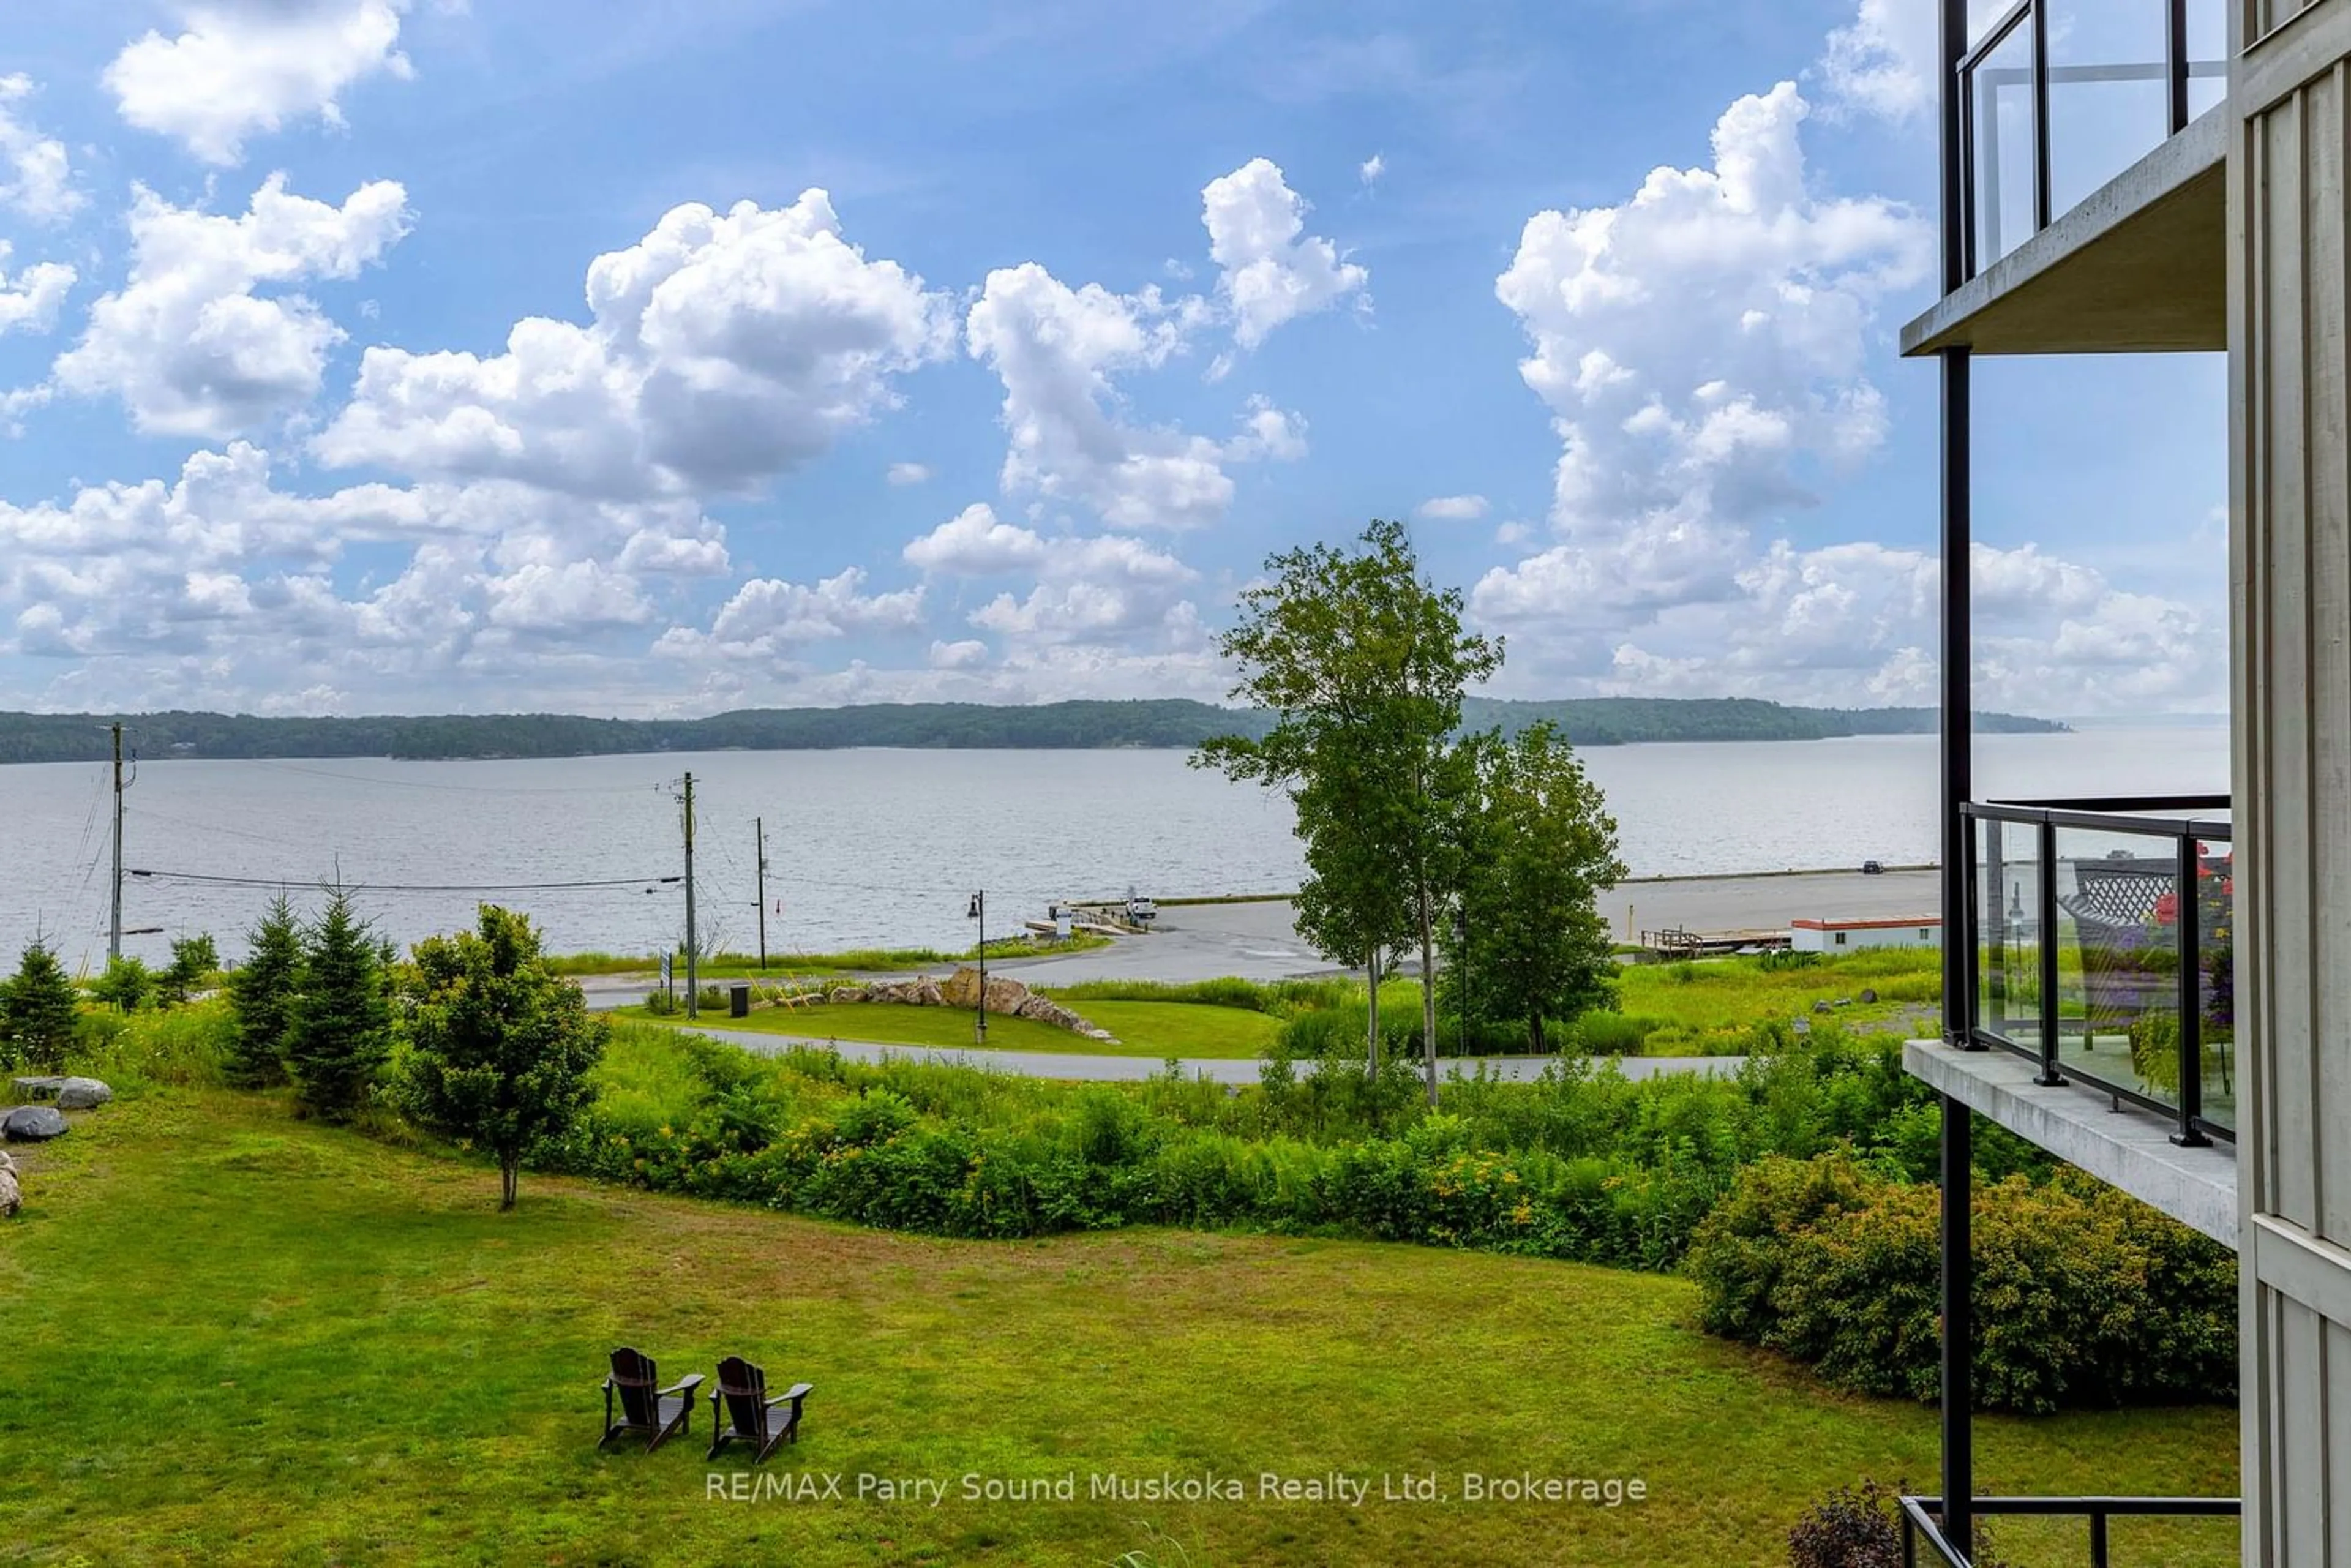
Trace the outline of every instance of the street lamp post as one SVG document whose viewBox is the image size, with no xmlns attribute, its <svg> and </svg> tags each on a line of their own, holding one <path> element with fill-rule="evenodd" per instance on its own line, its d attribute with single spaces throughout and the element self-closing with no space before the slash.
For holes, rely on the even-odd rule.
<svg viewBox="0 0 2351 1568">
<path fill-rule="evenodd" d="M 978 976 L 976 1018 L 976 1039 L 983 1046 L 987 1040 L 985 901 L 985 890 L 973 894 L 967 911 L 967 917 L 977 923 L 978 937 L 977 954 Z"/>
</svg>

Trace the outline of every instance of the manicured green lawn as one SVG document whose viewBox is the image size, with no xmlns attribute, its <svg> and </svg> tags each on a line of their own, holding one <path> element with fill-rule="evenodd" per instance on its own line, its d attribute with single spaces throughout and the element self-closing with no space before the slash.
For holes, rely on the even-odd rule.
<svg viewBox="0 0 2351 1568">
<path fill-rule="evenodd" d="M 1080 1001 L 1071 1004 L 1080 1014 L 1120 1037 L 1116 1043 L 1104 1042 L 1029 1019 L 990 1014 L 987 1028 L 987 1049 L 1107 1055 L 1255 1058 L 1280 1030 L 1280 1022 L 1267 1015 L 1240 1009 L 1176 1003 Z M 758 1009 L 740 1020 L 705 1010 L 700 1024 L 812 1038 L 963 1049 L 975 1046 L 974 1016 L 969 1009 L 854 1003 Z M 619 1009 L 619 1017 L 652 1018 L 642 1007 Z M 682 1014 L 657 1020 L 683 1025 Z"/>
<path fill-rule="evenodd" d="M 1118 1036 L 1123 1044 L 1147 1054 L 1205 1058 L 1256 1059 L 1280 1034 L 1282 1021 L 1267 1014 L 1244 1009 L 1196 1004 L 1144 1001 L 1078 1000 L 1068 1004 L 1083 1017 Z"/>
<path fill-rule="evenodd" d="M 118 1103 L 24 1158 L 28 1208 L 0 1229 L 8 1376 L 0 1379 L 0 1557 L 34 1563 L 1101 1563 L 1168 1536 L 1193 1567 L 1336 1563 L 1718 1565 L 1783 1563 L 1785 1527 L 1808 1499 L 1865 1474 L 1930 1488 L 1937 1457 L 1931 1410 L 1823 1394 L 1800 1372 L 1694 1331 L 1692 1289 L 1680 1280 L 1432 1249 L 1143 1230 L 1009 1245 L 913 1239 L 526 1174 L 519 1209 L 497 1215 L 494 1173 L 288 1120 L 266 1098 L 190 1091 Z M 747 1458 L 705 1464 L 705 1420 L 659 1453 L 595 1450 L 605 1352 L 625 1342 L 657 1355 L 671 1378 L 737 1351 L 816 1387 L 801 1440 L 760 1472 L 778 1482 L 840 1475 L 841 1500 L 715 1500 Z M 2234 1412 L 2212 1408 L 1979 1422 L 1980 1481 L 1998 1491 L 2230 1493 L 2236 1486 Z M 1461 1501 L 1465 1471 L 1643 1479 L 1641 1504 Z M 2236 1561 L 2226 1527 L 2147 1525 L 2117 1541 L 2116 1561 L 2214 1566 Z M 1090 1500 L 1091 1475 L 1238 1478 L 1239 1502 Z M 1334 1470 L 1371 1482 L 1364 1506 L 1261 1500 L 1259 1476 L 1315 1477 Z M 961 1479 L 1075 1475 L 1075 1501 L 969 1502 Z M 944 1481 L 941 1507 L 856 1497 L 859 1474 Z M 2082 1561 L 2078 1523 L 2059 1539 L 2016 1531 L 2010 1551 L 2026 1561 Z M 1447 1502 L 1382 1501 L 1380 1478 L 1434 1473 Z"/>
</svg>

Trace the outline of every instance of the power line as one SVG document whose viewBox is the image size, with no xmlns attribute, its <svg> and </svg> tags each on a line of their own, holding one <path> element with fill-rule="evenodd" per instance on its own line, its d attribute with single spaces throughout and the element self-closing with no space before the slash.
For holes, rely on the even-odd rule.
<svg viewBox="0 0 2351 1568">
<path fill-rule="evenodd" d="M 349 883 L 349 892 L 462 893 L 496 893 L 536 892 L 640 886 L 651 883 L 677 883 L 684 879 L 678 875 L 498 884 L 405 884 Z M 240 877 L 133 868 L 128 874 L 140 878 L 216 885 L 275 888 L 310 883 L 315 877 Z"/>
</svg>

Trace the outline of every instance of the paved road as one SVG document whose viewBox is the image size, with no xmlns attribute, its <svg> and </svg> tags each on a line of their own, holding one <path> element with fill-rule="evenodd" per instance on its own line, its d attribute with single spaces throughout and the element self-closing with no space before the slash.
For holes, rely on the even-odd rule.
<svg viewBox="0 0 2351 1568">
<path fill-rule="evenodd" d="M 1295 930 L 1290 904 L 1286 901 L 1165 906 L 1150 936 L 1113 939 L 1110 946 L 1068 956 L 994 961 L 992 967 L 1045 986 L 1104 978 L 1181 983 L 1230 976 L 1263 982 L 1332 972 Z M 1939 905 L 1939 873 L 1914 869 L 1868 875 L 1848 872 L 1656 880 L 1625 883 L 1603 898 L 1600 908 L 1620 939 L 1630 940 L 1642 929 L 1678 928 L 1694 931 L 1782 927 L 1798 917 L 1882 918 L 1934 913 Z M 591 977 L 581 982 L 592 1006 L 610 1007 L 641 999 L 652 983 L 650 976 Z"/>
<path fill-rule="evenodd" d="M 1620 940 L 1633 940 L 1642 929 L 1677 928 L 1695 931 L 1784 927 L 1794 918 L 1880 918 L 1934 914 L 1939 909 L 1940 875 L 1933 870 L 1898 870 L 1871 876 L 1850 871 L 1628 883 L 1604 897 L 1599 906 Z M 1297 935 L 1289 902 L 1163 906 L 1151 936 L 1114 939 L 1110 946 L 1065 956 L 1008 961 L 1000 967 L 1036 985 L 1115 978 L 1181 982 L 1231 975 L 1263 981 L 1331 972 L 1328 965 Z"/>
<path fill-rule="evenodd" d="M 696 1026 L 710 1037 L 768 1054 L 796 1045 L 838 1049 L 846 1059 L 870 1062 L 905 1059 L 983 1068 L 1025 1076 L 1071 1081 L 1134 1082 L 1163 1072 L 1165 1062 L 1152 1058 L 972 1049 L 949 1051 L 918 1046 L 900 1046 L 788 1036 L 768 1032 Z M 1615 1058 L 1627 1079 L 1639 1080 L 1672 1072 L 1733 1072 L 1744 1062 L 1744 1057 Z M 1510 1081 L 1534 1080 L 1557 1057 L 1520 1057 L 1446 1060 L 1439 1066 L 1448 1075 L 1473 1073 L 1480 1066 L 1491 1074 Z M 1259 1062 L 1252 1059 L 1180 1059 L 1185 1074 L 1230 1085 L 1258 1082 Z"/>
</svg>

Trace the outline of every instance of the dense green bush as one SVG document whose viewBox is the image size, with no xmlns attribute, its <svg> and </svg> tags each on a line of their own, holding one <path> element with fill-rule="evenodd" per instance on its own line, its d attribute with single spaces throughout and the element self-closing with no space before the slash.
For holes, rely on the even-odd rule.
<svg viewBox="0 0 2351 1568">
<path fill-rule="evenodd" d="M 2018 1176 L 1978 1187 L 1973 1207 L 1976 1396 L 1983 1408 L 2029 1411 L 2176 1399 L 2233 1399 L 2236 1388 L 2236 1279 L 2232 1254 L 2127 1196 L 2068 1169 L 2038 1185 Z M 1938 1192 L 1921 1182 L 1899 1182 L 1840 1151 L 1803 1160 L 1768 1156 L 1743 1172 L 1729 1195 L 1697 1228 L 1686 1267 L 1702 1289 L 1701 1322 L 1711 1332 L 1782 1352 L 1813 1365 L 1830 1382 L 1864 1392 L 1934 1400 L 1938 1389 L 1939 1302 Z"/>
<path fill-rule="evenodd" d="M 1139 1084 L 1070 1086 L 924 1061 L 857 1062 L 812 1049 L 757 1055 L 697 1036 L 643 1025 L 616 1031 L 590 1124 L 538 1156 L 549 1166 L 841 1218 L 950 1235 L 1014 1236 L 1144 1222 L 1353 1235 L 1659 1269 L 1677 1264 L 1698 1226 L 1751 1162 L 1773 1153 L 1850 1149 L 1888 1172 L 1932 1171 L 1934 1112 L 1925 1089 L 1901 1071 L 1891 1042 L 1759 1032 L 1756 1059 L 1731 1077 L 1669 1075 L 1635 1084 L 1604 1061 L 1556 1064 L 1532 1083 L 1479 1077 L 1447 1082 L 1437 1112 L 1425 1106 L 1415 1061 L 1396 1056 L 1368 1073 L 1352 1036 L 1332 1034 L 1333 1055 L 1305 1064 L 1277 1051 L 1253 1090 L 1162 1076 Z M 1994 1167 L 2046 1170 L 2045 1155 L 2014 1146 L 1984 1137 Z"/>
</svg>

